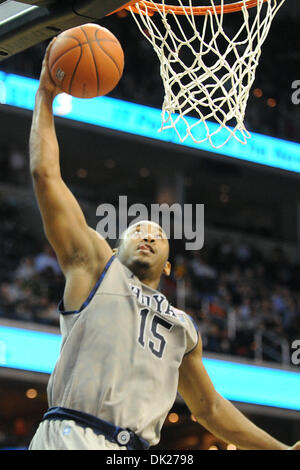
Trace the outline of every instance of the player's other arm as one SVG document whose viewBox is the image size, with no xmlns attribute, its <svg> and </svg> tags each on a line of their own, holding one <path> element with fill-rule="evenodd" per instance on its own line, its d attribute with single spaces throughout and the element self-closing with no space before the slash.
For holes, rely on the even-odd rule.
<svg viewBox="0 0 300 470">
<path fill-rule="evenodd" d="M 54 98 L 60 91 L 53 83 L 49 75 L 47 62 L 50 48 L 48 46 L 43 63 L 39 86 L 36 96 L 29 141 L 30 153 L 30 166 L 34 189 L 42 218 L 45 235 L 55 252 L 62 269 L 65 275 L 70 267 L 81 265 L 92 269 L 92 262 L 97 270 L 103 267 L 113 253 L 106 241 L 87 225 L 84 215 L 77 201 L 62 179 L 60 170 L 59 155 L 59 148 L 55 130 L 52 107 Z"/>
<path fill-rule="evenodd" d="M 227 400 L 217 393 L 202 362 L 202 343 L 200 338 L 199 343 L 195 349 L 184 357 L 180 370 L 178 390 L 184 400 L 197 421 L 213 434 L 226 442 L 236 445 L 238 449 L 247 450 L 287 450 L 292 448 L 278 441 L 261 429 L 249 420 L 236 408 Z M 294 446 L 300 448 L 300 443 Z"/>
</svg>

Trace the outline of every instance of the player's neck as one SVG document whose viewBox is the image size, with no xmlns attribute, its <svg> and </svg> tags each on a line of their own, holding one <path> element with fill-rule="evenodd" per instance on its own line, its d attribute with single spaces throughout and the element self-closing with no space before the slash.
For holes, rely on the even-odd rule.
<svg viewBox="0 0 300 470">
<path fill-rule="evenodd" d="M 145 278 L 147 279 L 140 278 L 139 276 L 137 276 L 142 283 L 155 290 L 157 290 L 159 284 L 159 280 L 155 279 L 156 280 L 149 279 Z"/>
<path fill-rule="evenodd" d="M 130 267 L 130 268 L 135 276 L 144 284 L 153 289 L 156 291 L 160 281 L 160 278 L 157 278 L 157 274 L 151 273 L 148 268 L 141 266 L 143 265 L 136 264 Z"/>
</svg>

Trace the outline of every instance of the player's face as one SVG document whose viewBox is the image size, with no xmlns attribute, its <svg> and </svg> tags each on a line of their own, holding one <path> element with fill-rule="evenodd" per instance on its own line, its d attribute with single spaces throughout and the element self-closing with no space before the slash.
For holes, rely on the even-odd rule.
<svg viewBox="0 0 300 470">
<path fill-rule="evenodd" d="M 123 237 L 119 251 L 119 257 L 122 262 L 137 275 L 143 271 L 145 275 L 147 274 L 152 277 L 160 277 L 165 268 L 168 259 L 169 251 L 169 243 L 165 233 L 163 231 L 160 226 L 154 223 L 140 223 L 128 228 Z"/>
</svg>

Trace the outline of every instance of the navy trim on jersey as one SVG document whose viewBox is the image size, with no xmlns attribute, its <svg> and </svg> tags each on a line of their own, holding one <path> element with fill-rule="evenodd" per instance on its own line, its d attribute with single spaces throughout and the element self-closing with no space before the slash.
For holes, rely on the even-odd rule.
<svg viewBox="0 0 300 470">
<path fill-rule="evenodd" d="M 50 420 L 54 419 L 67 420 L 74 420 L 79 426 L 92 428 L 95 433 L 104 435 L 109 440 L 112 442 L 116 442 L 120 445 L 125 445 L 128 450 L 147 450 L 150 446 L 148 442 L 135 434 L 134 432 L 129 429 L 125 429 L 103 420 L 93 415 L 80 411 L 62 407 L 51 407 L 44 415 L 42 420 Z M 127 434 L 128 438 L 127 442 L 124 444 L 120 438 L 120 435 L 125 433 Z"/>
<path fill-rule="evenodd" d="M 103 280 L 106 273 L 116 255 L 114 253 L 105 266 L 103 271 L 100 277 L 96 283 L 94 287 L 87 298 L 83 303 L 79 309 L 74 311 L 65 311 L 64 309 L 64 305 L 63 300 L 62 298 L 58 305 L 58 309 L 59 313 L 63 315 L 76 314 L 80 313 L 90 302 L 95 294 L 98 288 Z"/>
</svg>

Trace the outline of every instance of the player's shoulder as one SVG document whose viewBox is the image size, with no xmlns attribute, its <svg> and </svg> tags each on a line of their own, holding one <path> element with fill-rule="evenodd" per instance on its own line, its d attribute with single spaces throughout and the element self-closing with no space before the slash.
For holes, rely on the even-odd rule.
<svg viewBox="0 0 300 470">
<path fill-rule="evenodd" d="M 195 320 L 192 315 L 189 314 L 183 310 L 175 307 L 172 307 L 175 314 L 178 319 L 184 323 L 188 324 L 196 329 L 197 333 L 199 330 L 199 326 Z"/>
<path fill-rule="evenodd" d="M 187 342 L 185 354 L 186 355 L 193 351 L 197 348 L 198 344 L 201 343 L 201 336 L 199 326 L 195 320 L 192 315 L 189 314 L 183 310 L 177 308 L 173 308 L 175 314 L 177 318 L 179 318 L 183 325 L 186 332 L 186 336 Z"/>
</svg>

